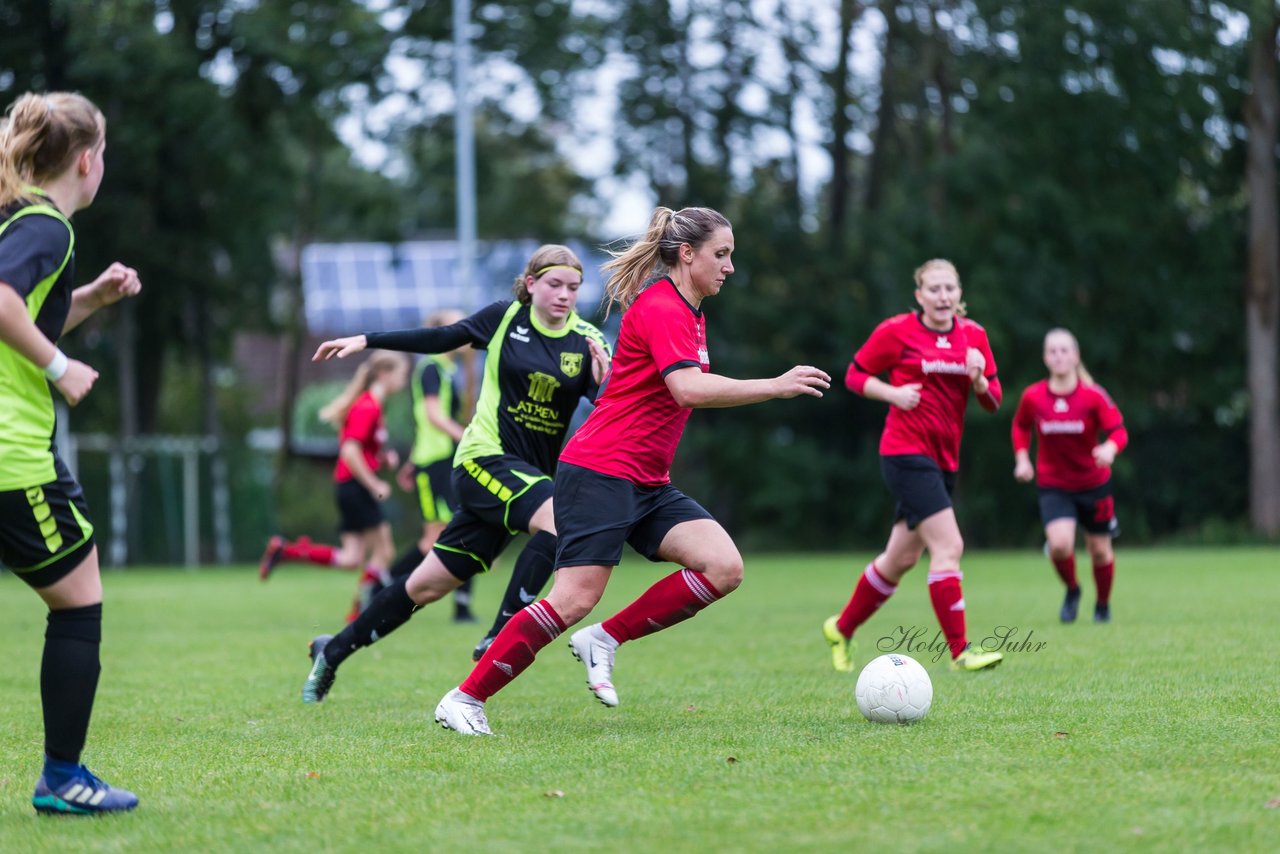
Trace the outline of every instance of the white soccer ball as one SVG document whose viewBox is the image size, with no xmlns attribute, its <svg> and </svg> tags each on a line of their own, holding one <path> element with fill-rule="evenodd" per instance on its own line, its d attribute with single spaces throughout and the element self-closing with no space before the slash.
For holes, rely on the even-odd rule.
<svg viewBox="0 0 1280 854">
<path fill-rule="evenodd" d="M 933 696 L 932 682 L 925 668 L 908 656 L 893 653 L 880 656 L 868 663 L 859 676 L 855 691 L 858 708 L 869 721 L 880 723 L 911 723 L 922 719 L 930 709 Z"/>
</svg>

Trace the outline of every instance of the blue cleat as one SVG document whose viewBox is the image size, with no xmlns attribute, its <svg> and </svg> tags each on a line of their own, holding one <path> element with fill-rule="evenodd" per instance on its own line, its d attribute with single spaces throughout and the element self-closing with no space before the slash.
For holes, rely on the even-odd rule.
<svg viewBox="0 0 1280 854">
<path fill-rule="evenodd" d="M 62 815 L 95 815 L 133 810 L 139 803 L 137 796 L 129 791 L 111 786 L 95 776 L 84 765 L 68 766 L 75 769 L 60 784 L 53 786 L 49 785 L 50 767 L 47 763 L 45 771 L 37 782 L 32 801 L 37 814 Z"/>
</svg>

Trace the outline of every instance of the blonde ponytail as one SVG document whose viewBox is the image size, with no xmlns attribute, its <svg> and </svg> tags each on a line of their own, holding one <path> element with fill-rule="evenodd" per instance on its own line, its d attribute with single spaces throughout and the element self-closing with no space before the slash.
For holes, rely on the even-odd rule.
<svg viewBox="0 0 1280 854">
<path fill-rule="evenodd" d="M 28 186 L 38 186 L 60 176 L 70 168 L 81 151 L 96 145 L 105 137 L 105 120 L 100 110 L 79 93 L 55 92 L 46 94 L 26 93 L 12 103 L 0 123 L 0 207 L 29 196 Z"/>
<path fill-rule="evenodd" d="M 358 368 L 346 387 L 329 403 L 318 411 L 319 419 L 334 426 L 340 430 L 355 401 L 377 380 L 387 373 L 404 364 L 405 356 L 401 353 L 386 351 L 374 351 Z"/>
<path fill-rule="evenodd" d="M 697 250 L 718 228 L 731 228 L 730 222 L 719 212 L 707 207 L 687 207 L 675 212 L 663 206 L 654 210 L 645 234 L 623 251 L 610 253 L 614 258 L 603 266 L 601 270 L 614 273 L 605 285 L 606 303 L 606 317 L 614 303 L 625 311 L 655 275 L 662 275 L 677 266 L 680 245 L 688 244 Z"/>
</svg>

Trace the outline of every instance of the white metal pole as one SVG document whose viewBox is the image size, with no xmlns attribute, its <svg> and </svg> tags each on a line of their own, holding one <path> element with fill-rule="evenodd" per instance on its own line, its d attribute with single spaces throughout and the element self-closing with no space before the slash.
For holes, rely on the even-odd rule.
<svg viewBox="0 0 1280 854">
<path fill-rule="evenodd" d="M 453 18 L 455 65 L 455 161 L 457 192 L 456 204 L 458 255 L 458 274 L 461 285 L 472 298 L 474 305 L 479 305 L 487 295 L 473 293 L 476 232 L 476 209 L 474 131 L 471 94 L 471 0 L 453 0 Z"/>
</svg>

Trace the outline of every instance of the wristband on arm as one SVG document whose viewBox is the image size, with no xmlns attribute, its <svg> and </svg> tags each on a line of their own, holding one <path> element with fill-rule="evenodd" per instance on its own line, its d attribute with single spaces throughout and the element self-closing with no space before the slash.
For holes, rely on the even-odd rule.
<svg viewBox="0 0 1280 854">
<path fill-rule="evenodd" d="M 44 374 L 49 381 L 56 382 L 62 378 L 67 371 L 69 364 L 68 357 L 59 349 L 55 347 L 55 353 L 53 358 L 43 369 Z"/>
</svg>

